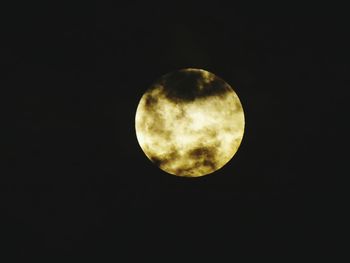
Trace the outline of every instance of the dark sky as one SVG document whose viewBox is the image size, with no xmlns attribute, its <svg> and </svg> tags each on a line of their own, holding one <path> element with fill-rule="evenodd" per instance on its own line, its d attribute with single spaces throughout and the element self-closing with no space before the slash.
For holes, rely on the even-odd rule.
<svg viewBox="0 0 350 263">
<path fill-rule="evenodd" d="M 15 124 L 15 132 L 5 128 L 6 172 L 1 177 L 1 204 L 4 221 L 1 237 L 7 244 L 4 249 L 15 255 L 48 258 L 73 255 L 80 259 L 93 257 L 116 260 L 127 255 L 130 263 L 135 256 L 145 258 L 161 257 L 166 263 L 169 258 L 184 258 L 188 253 L 198 259 L 207 258 L 220 262 L 228 256 L 236 260 L 239 253 L 247 256 L 280 255 L 282 259 L 306 254 L 311 259 L 332 252 L 329 242 L 336 239 L 335 222 L 329 219 L 337 206 L 328 197 L 334 195 L 337 182 L 334 175 L 340 172 L 340 167 L 333 166 L 334 138 L 339 136 L 337 122 L 345 97 L 337 90 L 344 89 L 349 82 L 346 38 L 348 29 L 343 8 L 317 10 L 285 7 L 277 12 L 258 9 L 242 12 L 237 7 L 182 5 L 173 2 L 162 6 L 134 5 L 123 7 L 117 4 L 79 5 L 26 5 L 14 9 L 15 15 L 6 16 L 1 55 L 6 67 L 2 86 L 15 95 L 4 104 L 9 114 L 5 119 Z M 230 163 L 214 174 L 196 179 L 179 178 L 166 174 L 151 164 L 137 144 L 134 127 L 134 118 L 139 99 L 152 82 L 166 73 L 186 67 L 205 69 L 221 77 L 235 89 L 244 107 L 246 122 L 245 134 L 239 151 Z"/>
</svg>

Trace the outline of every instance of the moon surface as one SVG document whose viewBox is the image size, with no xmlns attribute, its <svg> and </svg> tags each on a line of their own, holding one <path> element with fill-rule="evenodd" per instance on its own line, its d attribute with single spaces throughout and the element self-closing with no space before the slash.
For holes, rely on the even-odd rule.
<svg viewBox="0 0 350 263">
<path fill-rule="evenodd" d="M 182 69 L 165 75 L 156 81 L 143 95 L 136 110 L 135 123 L 136 135 L 140 146 L 147 157 L 157 166 L 164 171 L 173 175 L 187 177 L 198 177 L 212 173 L 223 167 L 226 163 L 230 161 L 237 151 L 243 138 L 245 121 L 242 105 L 236 93 L 224 80 L 209 72 L 201 69 Z"/>
</svg>

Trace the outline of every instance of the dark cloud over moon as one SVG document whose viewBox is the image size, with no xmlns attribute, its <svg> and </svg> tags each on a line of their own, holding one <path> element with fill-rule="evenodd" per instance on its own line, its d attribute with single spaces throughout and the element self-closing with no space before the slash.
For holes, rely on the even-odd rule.
<svg viewBox="0 0 350 263">
<path fill-rule="evenodd" d="M 231 90 L 230 89 L 229 86 L 222 80 L 209 73 L 204 73 L 203 71 L 195 70 L 190 70 L 182 70 L 167 74 L 160 79 L 159 84 L 163 87 L 165 95 L 169 100 L 180 101 L 187 101 L 185 102 L 193 101 L 199 98 L 204 98 L 206 97 L 223 95 Z"/>
</svg>

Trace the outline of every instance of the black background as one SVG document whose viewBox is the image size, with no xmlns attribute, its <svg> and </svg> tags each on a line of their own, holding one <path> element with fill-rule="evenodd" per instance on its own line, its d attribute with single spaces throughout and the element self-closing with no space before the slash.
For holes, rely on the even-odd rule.
<svg viewBox="0 0 350 263">
<path fill-rule="evenodd" d="M 7 91 L 15 93 L 15 100 L 5 103 L 8 121 L 15 122 L 15 131 L 6 128 L 3 143 L 7 172 L 1 176 L 1 205 L 5 220 L 1 236 L 7 245 L 1 249 L 15 255 L 52 258 L 72 256 L 82 259 L 93 257 L 116 260 L 127 256 L 126 262 L 133 262 L 134 256 L 146 259 L 160 257 L 167 261 L 173 258 L 186 259 L 188 255 L 220 261 L 227 257 L 277 255 L 283 258 L 306 256 L 311 259 L 335 254 L 331 247 L 340 235 L 332 218 L 339 202 L 333 202 L 340 167 L 331 165 L 336 160 L 335 137 L 340 136 L 336 123 L 341 120 L 338 114 L 346 97 L 340 91 L 348 84 L 347 25 L 342 7 L 303 8 L 257 6 L 244 12 L 235 6 L 177 4 L 173 2 L 157 6 L 142 4 L 121 6 L 116 3 L 92 5 L 27 4 L 16 8 L 15 14 L 5 17 L 3 36 L 2 60 L 6 66 L 3 85 Z M 246 128 L 241 147 L 232 161 L 214 174 L 196 179 L 179 178 L 166 174 L 151 164 L 138 145 L 134 128 L 134 119 L 138 101 L 152 82 L 165 73 L 186 67 L 203 68 L 216 74 L 232 85 L 240 98 L 245 112 Z"/>
</svg>

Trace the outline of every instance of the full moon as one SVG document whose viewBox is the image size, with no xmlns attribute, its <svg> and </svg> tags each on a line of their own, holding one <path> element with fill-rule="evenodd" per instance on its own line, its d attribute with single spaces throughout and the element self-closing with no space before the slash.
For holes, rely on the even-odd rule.
<svg viewBox="0 0 350 263">
<path fill-rule="evenodd" d="M 165 75 L 156 81 L 143 95 L 136 110 L 135 123 L 136 136 L 139 144 L 146 156 L 157 166 L 164 171 L 173 175 L 185 177 L 200 177 L 214 172 L 221 168 L 230 161 L 237 151 L 243 138 L 245 121 L 242 105 L 235 91 L 223 80 L 212 73 L 201 69 L 182 69 Z"/>
</svg>

